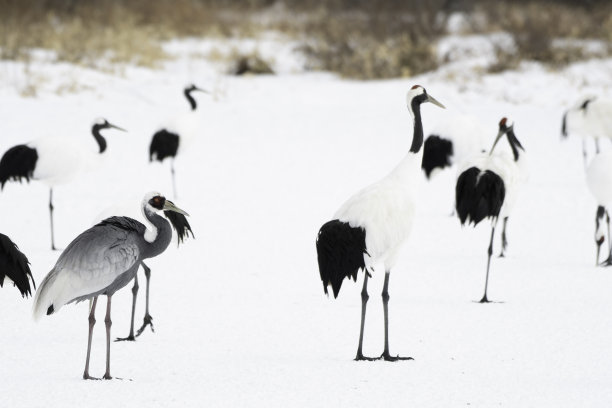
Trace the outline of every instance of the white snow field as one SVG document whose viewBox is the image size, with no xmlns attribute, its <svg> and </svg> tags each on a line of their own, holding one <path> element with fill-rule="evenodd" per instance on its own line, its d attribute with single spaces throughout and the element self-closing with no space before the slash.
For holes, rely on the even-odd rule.
<svg viewBox="0 0 612 408">
<path fill-rule="evenodd" d="M 612 85 L 612 60 L 586 61 L 557 72 L 527 63 L 518 71 L 490 76 L 459 62 L 411 79 L 361 82 L 340 79 L 330 74 L 300 72 L 287 47 L 263 47 L 277 57 L 278 76 L 229 78 L 195 51 L 207 50 L 208 43 L 191 40 L 168 45 L 178 56 L 158 70 L 128 68 L 119 76 L 48 61 L 43 52 L 26 71 L 21 63 L 0 62 L 0 151 L 38 137 L 61 136 L 87 140 L 96 151 L 89 124 L 100 115 L 129 132 L 106 132 L 109 149 L 103 166 L 54 190 L 56 242 L 62 249 L 107 207 L 128 200 L 136 211 L 144 193 L 154 189 L 171 196 L 169 163 L 148 163 L 148 144 L 157 124 L 188 109 L 181 87 L 191 82 L 214 91 L 215 96 L 197 95 L 202 122 L 201 134 L 176 162 L 178 197 L 172 201 L 189 212 L 196 237 L 177 249 L 175 240 L 164 254 L 147 262 L 152 269 L 151 312 L 156 327 L 133 342 L 111 344 L 111 374 L 124 380 L 82 381 L 87 339 L 87 304 L 70 305 L 36 323 L 31 318 L 32 299 L 22 299 L 16 289 L 6 285 L 0 292 L 0 407 L 479 407 L 609 407 L 612 403 L 612 270 L 595 266 L 594 224 L 596 204 L 586 188 L 580 138 L 560 139 L 561 114 L 584 95 L 609 95 Z M 418 217 L 390 280 L 390 353 L 414 357 L 414 362 L 354 362 L 359 332 L 361 282 L 345 281 L 338 300 L 324 295 L 318 271 L 315 240 L 319 228 L 352 193 L 387 174 L 409 150 L 413 126 L 405 105 L 405 93 L 418 83 L 447 107 L 446 111 L 429 104 L 422 107 L 425 133 L 447 114 L 467 114 L 481 118 L 494 139 L 500 117 L 510 116 L 530 162 L 530 178 L 519 196 L 508 226 L 509 246 L 506 259 L 493 258 L 488 297 L 498 303 L 478 304 L 484 285 L 489 223 L 463 229 L 452 215 L 455 169 L 449 170 L 422 184 Z M 50 271 L 60 253 L 50 251 L 47 186 L 36 181 L 27 184 L 8 183 L 0 194 L 0 232 L 9 235 L 29 257 L 37 284 Z M 382 270 L 376 270 L 371 280 L 363 354 L 375 357 L 383 351 Z M 90 373 L 102 377 L 105 361 L 104 298 L 98 306 Z M 129 286 L 113 296 L 113 337 L 127 336 L 131 298 Z M 38 79 L 38 97 L 20 97 L 28 73 Z M 136 321 L 140 325 L 144 311 L 144 278 L 142 274 Z M 78 92 L 59 92 L 77 82 Z"/>
</svg>

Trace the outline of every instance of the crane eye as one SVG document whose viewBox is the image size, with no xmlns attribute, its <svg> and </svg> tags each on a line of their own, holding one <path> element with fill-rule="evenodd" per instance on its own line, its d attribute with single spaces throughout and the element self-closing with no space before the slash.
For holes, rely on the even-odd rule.
<svg viewBox="0 0 612 408">
<path fill-rule="evenodd" d="M 165 198 L 160 196 L 154 196 L 149 202 L 154 208 L 161 209 L 163 208 L 165 202 Z"/>
</svg>

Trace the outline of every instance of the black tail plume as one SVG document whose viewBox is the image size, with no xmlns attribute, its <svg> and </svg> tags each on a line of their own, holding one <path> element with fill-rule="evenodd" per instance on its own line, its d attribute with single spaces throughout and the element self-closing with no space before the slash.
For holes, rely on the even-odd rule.
<svg viewBox="0 0 612 408">
<path fill-rule="evenodd" d="M 482 171 L 476 167 L 472 167 L 460 174 L 457 181 L 456 188 L 456 210 L 462 224 L 468 222 L 476 225 L 486 217 L 497 218 L 502 207 L 505 196 L 505 188 L 503 180 L 498 175 L 493 172 L 488 170 Z"/>
<path fill-rule="evenodd" d="M 348 223 L 340 221 L 336 219 L 328 222 L 321 227 L 316 242 L 318 260 L 320 275 L 324 288 L 325 293 L 328 294 L 328 286 L 331 285 L 335 299 L 338 295 L 344 278 L 351 278 L 356 281 L 359 270 L 365 268 L 364 254 L 367 254 L 365 241 L 366 231 L 360 227 L 351 227 Z"/>
<path fill-rule="evenodd" d="M 179 135 L 168 131 L 165 128 L 155 133 L 152 139 L 149 150 L 150 156 L 150 161 L 156 160 L 161 162 L 168 157 L 175 157 L 177 153 L 179 144 Z"/>
<path fill-rule="evenodd" d="M 35 290 L 36 286 L 32 274 L 29 267 L 29 262 L 27 258 L 7 236 L 0 234 L 0 288 L 3 285 L 5 276 L 8 276 L 24 297 L 31 295 L 30 280 L 32 280 L 32 284 Z"/>
<path fill-rule="evenodd" d="M 453 146 L 452 142 L 437 135 L 430 135 L 426 140 L 424 144 L 424 149 L 422 163 L 422 168 L 428 179 L 435 168 L 441 169 L 451 166 L 451 158 L 453 154 Z"/>
<path fill-rule="evenodd" d="M 0 160 L 0 189 L 3 189 L 5 183 L 10 179 L 21 182 L 22 178 L 24 178 L 29 182 L 30 178 L 32 178 L 38 157 L 36 149 L 23 145 L 17 145 L 6 151 Z"/>
</svg>

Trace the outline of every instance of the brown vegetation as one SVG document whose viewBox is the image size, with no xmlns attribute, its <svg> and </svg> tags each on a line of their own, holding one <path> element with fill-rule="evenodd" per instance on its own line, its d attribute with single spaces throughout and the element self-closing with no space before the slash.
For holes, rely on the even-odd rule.
<svg viewBox="0 0 612 408">
<path fill-rule="evenodd" d="M 497 47 L 498 61 L 489 68 L 494 71 L 514 68 L 523 59 L 535 60 L 557 67 L 594 54 L 575 43 L 555 44 L 554 39 L 598 39 L 608 43 L 612 42 L 612 4 L 607 1 L 592 0 L 551 2 L 540 0 L 504 2 L 489 0 L 377 0 L 284 1 L 284 12 L 273 19 L 259 19 L 267 10 L 279 8 L 275 1 L 266 0 L 0 0 L 0 59 L 26 59 L 30 48 L 53 49 L 57 59 L 103 69 L 117 62 L 154 66 L 166 57 L 161 46 L 162 41 L 184 36 L 252 36 L 266 29 L 278 30 L 300 41 L 313 69 L 330 70 L 351 78 L 382 78 L 414 75 L 435 68 L 438 63 L 435 51 L 435 41 L 445 34 L 446 19 L 451 12 L 460 11 L 484 16 L 485 23 L 473 24 L 472 33 L 503 31 L 511 33 L 516 46 L 510 50 Z"/>
</svg>

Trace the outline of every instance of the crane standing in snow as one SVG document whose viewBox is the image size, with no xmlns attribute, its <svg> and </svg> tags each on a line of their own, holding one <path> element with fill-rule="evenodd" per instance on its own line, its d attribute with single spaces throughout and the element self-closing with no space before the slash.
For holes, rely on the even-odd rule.
<svg viewBox="0 0 612 408">
<path fill-rule="evenodd" d="M 583 161 L 586 167 L 588 161 L 587 154 L 586 140 L 589 136 L 594 139 L 595 143 L 596 154 L 600 153 L 600 139 L 608 139 L 612 138 L 612 100 L 599 97 L 594 97 L 590 96 L 581 100 L 574 106 L 566 111 L 563 116 L 561 132 L 562 137 L 566 137 L 571 133 L 578 133 L 582 138 Z"/>
<path fill-rule="evenodd" d="M 361 323 L 358 349 L 355 360 L 376 360 L 381 358 L 387 361 L 406 360 L 410 357 L 391 356 L 389 349 L 388 326 L 388 289 L 390 272 L 395 263 L 401 245 L 409 235 L 412 224 L 417 197 L 416 190 L 423 152 L 423 129 L 420 110 L 422 103 L 429 102 L 444 108 L 438 101 L 428 94 L 422 86 L 414 85 L 407 94 L 407 106 L 414 122 L 414 128 L 411 148 L 406 156 L 389 175 L 352 196 L 336 213 L 333 220 L 324 224 L 318 234 L 316 244 L 320 274 L 325 293 L 328 293 L 328 285 L 332 288 L 334 297 L 337 297 L 344 279 L 351 278 L 356 281 L 358 272 L 364 269 L 364 282 L 361 294 L 362 302 Z M 366 307 L 369 297 L 367 291 L 367 283 L 375 262 L 384 263 L 385 275 L 382 296 L 383 303 L 385 343 L 382 355 L 378 358 L 365 357 L 362 352 Z"/>
<path fill-rule="evenodd" d="M 0 234 L 0 287 L 2 287 L 6 277 L 8 277 L 18 289 L 23 297 L 27 297 L 31 294 L 30 279 L 35 289 L 35 283 L 29 267 L 29 262 L 26 256 L 18 249 L 17 245 L 10 240 L 6 235 Z"/>
<path fill-rule="evenodd" d="M 29 182 L 30 178 L 43 181 L 49 185 L 49 204 L 51 235 L 51 250 L 56 250 L 54 236 L 53 207 L 53 187 L 68 181 L 89 164 L 87 158 L 91 157 L 91 152 L 80 145 L 74 144 L 72 140 L 66 140 L 58 138 L 46 138 L 29 143 L 15 146 L 6 151 L 0 160 L 0 189 L 3 189 L 6 182 L 12 180 L 21 182 L 23 178 Z M 105 119 L 97 119 L 92 127 L 92 133 L 99 149 L 99 154 L 103 154 L 108 146 L 106 140 L 100 133 L 103 129 L 114 128 L 125 132 L 125 130 L 110 123 Z"/>
<path fill-rule="evenodd" d="M 134 277 L 142 260 L 154 257 L 165 251 L 171 240 L 172 235 L 170 223 L 158 213 L 165 211 L 170 211 L 185 215 L 189 215 L 158 193 L 153 192 L 145 195 L 141 207 L 147 222 L 145 225 L 129 217 L 111 217 L 87 230 L 74 239 L 62 253 L 54 267 L 44 279 L 37 292 L 34 303 L 34 317 L 38 319 L 44 314 L 50 315 L 58 311 L 64 304 L 92 299 L 89 316 L 89 331 L 87 355 L 83 379 L 94 379 L 89 374 L 89 361 L 97 300 L 99 295 L 107 295 L 107 307 L 105 319 L 106 329 L 106 370 L 103 379 L 111 379 L 110 364 L 111 299 L 114 293 L 129 283 Z"/>
<path fill-rule="evenodd" d="M 199 129 L 199 122 L 195 114 L 197 107 L 196 101 L 192 94 L 194 92 L 202 92 L 208 94 L 209 92 L 192 84 L 184 88 L 184 94 L 191 108 L 191 111 L 172 119 L 168 125 L 159 130 L 153 135 L 149 149 L 149 158 L 151 162 L 155 160 L 161 162 L 166 158 L 170 158 L 171 164 L 170 163 L 174 198 L 176 198 L 176 190 L 174 161 L 176 156 L 188 141 L 195 136 Z"/>
<path fill-rule="evenodd" d="M 456 184 L 456 210 L 462 225 L 467 222 L 476 225 L 485 218 L 489 218 L 492 222 L 492 228 L 490 242 L 488 249 L 488 256 L 484 295 L 480 303 L 489 302 L 487 292 L 490 264 L 493 248 L 494 232 L 500 216 L 504 218 L 504 229 L 502 235 L 502 244 L 504 248 L 507 244 L 505 233 L 506 223 L 513 206 L 520 185 L 524 180 L 523 173 L 519 163 L 522 159 L 524 149 L 514 133 L 514 127 L 512 122 L 505 117 L 500 120 L 498 134 L 489 154 L 473 158 L 465 170 L 461 172 Z M 492 154 L 502 135 L 506 136 L 512 150 L 512 157 L 505 154 Z"/>
</svg>

